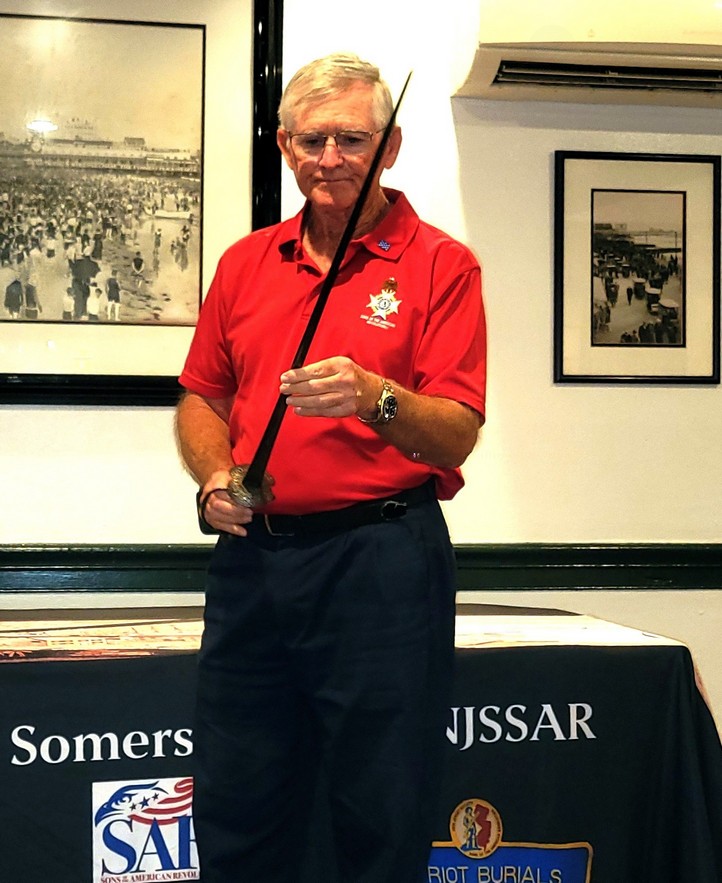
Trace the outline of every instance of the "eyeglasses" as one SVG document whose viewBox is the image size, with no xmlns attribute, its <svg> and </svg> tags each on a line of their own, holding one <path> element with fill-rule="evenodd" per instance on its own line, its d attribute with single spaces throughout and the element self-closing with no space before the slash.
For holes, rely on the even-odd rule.
<svg viewBox="0 0 722 883">
<path fill-rule="evenodd" d="M 297 152 L 310 157 L 321 157 L 328 143 L 329 138 L 333 141 L 337 150 L 346 155 L 361 155 L 367 152 L 374 136 L 384 129 L 373 132 L 353 131 L 341 131 L 334 134 L 327 134 L 316 132 L 299 133 L 289 135 L 291 144 Z"/>
</svg>

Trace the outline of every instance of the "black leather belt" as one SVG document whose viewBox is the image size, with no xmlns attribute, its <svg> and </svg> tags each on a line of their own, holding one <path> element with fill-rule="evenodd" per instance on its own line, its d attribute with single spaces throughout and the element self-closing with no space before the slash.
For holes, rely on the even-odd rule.
<svg viewBox="0 0 722 883">
<path fill-rule="evenodd" d="M 404 516 L 408 508 L 435 498 L 434 481 L 431 479 L 423 485 L 402 491 L 388 497 L 361 502 L 341 509 L 298 515 L 274 514 L 255 514 L 251 526 L 273 536 L 296 536 L 327 532 L 339 532 L 362 526 L 394 520 Z"/>
</svg>

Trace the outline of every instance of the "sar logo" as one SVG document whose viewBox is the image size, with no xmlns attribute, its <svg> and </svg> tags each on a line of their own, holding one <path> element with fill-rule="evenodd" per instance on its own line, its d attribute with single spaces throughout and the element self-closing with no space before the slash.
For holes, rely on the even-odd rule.
<svg viewBox="0 0 722 883">
<path fill-rule="evenodd" d="M 492 854 L 500 844 L 502 836 L 502 824 L 500 816 L 496 809 L 486 801 L 475 797 L 464 801 L 456 807 L 450 818 L 450 832 L 453 843 L 460 852 L 469 857 L 479 859 L 484 858 Z"/>
<path fill-rule="evenodd" d="M 92 787 L 93 855 L 93 883 L 146 883 L 150 881 L 200 881 L 200 872 L 192 816 L 193 781 L 191 777 L 123 781 L 95 782 Z"/>
<path fill-rule="evenodd" d="M 396 297 L 397 289 L 397 281 L 392 276 L 383 283 L 380 294 L 371 294 L 369 303 L 365 306 L 372 311 L 371 319 L 377 318 L 386 322 L 389 315 L 399 313 L 399 305 L 403 302 Z"/>
</svg>

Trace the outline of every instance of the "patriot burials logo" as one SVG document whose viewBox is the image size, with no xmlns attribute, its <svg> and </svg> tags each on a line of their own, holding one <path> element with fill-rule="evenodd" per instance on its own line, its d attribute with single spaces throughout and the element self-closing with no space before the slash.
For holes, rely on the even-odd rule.
<svg viewBox="0 0 722 883">
<path fill-rule="evenodd" d="M 592 847 L 587 843 L 553 844 L 519 843 L 504 842 L 501 817 L 497 810 L 485 800 L 474 798 L 464 801 L 455 808 L 450 817 L 451 842 L 434 842 L 429 863 L 428 883 L 590 883 Z"/>
<path fill-rule="evenodd" d="M 153 881 L 200 880 L 198 856 L 194 837 L 192 813 L 193 778 L 188 777 L 127 781 L 93 782 L 93 883 L 149 883 Z"/>
</svg>

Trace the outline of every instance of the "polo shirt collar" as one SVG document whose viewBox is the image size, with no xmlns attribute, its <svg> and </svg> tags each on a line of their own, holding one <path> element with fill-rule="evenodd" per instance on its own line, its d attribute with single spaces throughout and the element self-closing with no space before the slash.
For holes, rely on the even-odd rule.
<svg viewBox="0 0 722 883">
<path fill-rule="evenodd" d="M 356 240 L 352 240 L 349 249 L 362 247 L 376 256 L 395 261 L 401 255 L 415 234 L 419 224 L 419 218 L 404 194 L 400 191 L 384 187 L 384 192 L 392 206 L 384 218 L 373 230 Z M 285 254 L 297 260 L 303 257 L 302 242 L 302 226 L 306 206 L 294 216 L 280 224 L 278 248 Z"/>
<path fill-rule="evenodd" d="M 391 205 L 390 210 L 376 227 L 357 241 L 374 255 L 392 260 L 397 260 L 413 237 L 419 225 L 419 220 L 418 216 L 402 192 L 384 187 L 384 192 Z"/>
<path fill-rule="evenodd" d="M 284 257 L 300 260 L 303 252 L 302 245 L 302 224 L 305 211 L 305 207 L 294 216 L 280 223 L 278 237 L 278 248 Z"/>
</svg>

